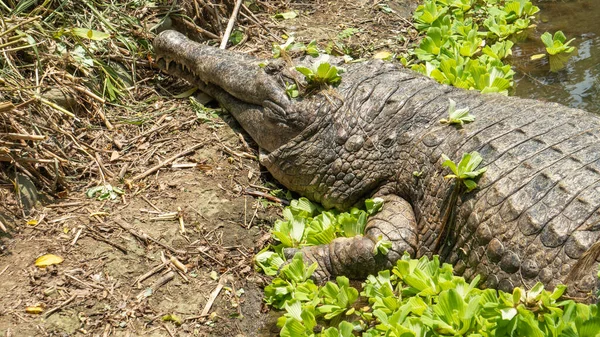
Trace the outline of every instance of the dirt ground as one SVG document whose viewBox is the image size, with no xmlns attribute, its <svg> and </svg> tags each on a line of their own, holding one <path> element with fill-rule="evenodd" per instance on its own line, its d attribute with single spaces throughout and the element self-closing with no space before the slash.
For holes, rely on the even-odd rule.
<svg viewBox="0 0 600 337">
<path fill-rule="evenodd" d="M 64 199 L 41 203 L 26 217 L 2 216 L 8 232 L 0 231 L 0 336 L 277 336 L 276 315 L 264 305 L 262 289 L 270 280 L 253 269 L 252 256 L 269 242 L 269 229 L 280 213 L 282 205 L 244 193 L 249 190 L 264 192 L 280 188 L 256 161 L 257 147 L 226 113 L 198 117 L 187 99 L 172 100 L 167 93 L 182 93 L 190 87 L 172 79 L 157 78 L 155 91 L 165 96 L 157 98 L 150 118 L 134 139 L 125 139 L 124 129 L 133 126 L 120 122 L 119 109 L 107 109 L 107 116 L 117 127 L 115 131 L 94 130 L 94 136 L 109 140 L 100 152 L 107 178 L 107 182 L 125 188 L 125 195 L 114 201 L 99 201 L 86 197 L 85 192 L 99 181 L 84 181 Z M 302 42 L 317 39 L 322 47 L 333 41 L 353 52 L 356 57 L 368 57 L 379 51 L 403 51 L 409 41 L 398 37 L 413 34 L 405 28 L 417 1 L 345 1 L 311 1 L 286 3 L 281 8 L 300 12 L 299 18 L 278 22 L 269 18 L 267 28 L 275 35 L 294 33 Z M 170 164 L 128 185 L 118 179 L 118 172 L 125 172 L 125 181 L 192 147 L 197 148 L 173 161 L 178 164 L 197 164 L 190 168 L 173 168 Z M 63 258 L 65 262 L 43 269 L 37 268 L 33 262 L 42 254 L 54 254 Z M 338 35 L 347 28 L 358 28 L 354 35 L 342 39 Z M 270 50 L 266 47 L 249 50 L 261 56 L 270 55 Z M 41 315 L 27 312 L 28 308 L 43 308 Z M 244 45 L 235 48 L 245 51 Z"/>
</svg>

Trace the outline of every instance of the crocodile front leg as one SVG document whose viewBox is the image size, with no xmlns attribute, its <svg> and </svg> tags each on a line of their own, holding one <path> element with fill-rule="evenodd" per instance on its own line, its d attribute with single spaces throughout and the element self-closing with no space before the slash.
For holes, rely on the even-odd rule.
<svg viewBox="0 0 600 337">
<path fill-rule="evenodd" d="M 406 251 L 413 257 L 417 249 L 417 234 L 415 217 L 412 207 L 407 201 L 396 195 L 383 195 L 384 205 L 382 210 L 374 216 L 370 218 L 366 226 L 365 235 L 351 238 L 338 238 L 326 245 L 311 246 L 300 249 L 285 249 L 286 258 L 291 258 L 296 252 L 301 251 L 305 261 L 310 263 L 317 262 L 318 267 L 313 276 L 316 281 L 323 282 L 333 277 L 342 275 L 354 279 L 364 279 L 371 274 L 375 274 L 379 271 L 392 268 Z M 391 242 L 392 246 L 387 255 L 374 253 L 376 245 L 379 240 L 386 240 Z"/>
</svg>

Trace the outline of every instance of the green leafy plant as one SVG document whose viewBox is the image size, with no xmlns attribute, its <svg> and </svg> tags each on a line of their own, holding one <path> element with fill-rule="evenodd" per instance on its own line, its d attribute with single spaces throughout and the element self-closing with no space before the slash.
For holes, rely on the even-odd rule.
<svg viewBox="0 0 600 337">
<path fill-rule="evenodd" d="M 445 155 L 442 154 L 443 161 L 442 166 L 450 169 L 453 173 L 443 177 L 446 179 L 456 179 L 460 185 L 461 182 L 466 187 L 468 192 L 477 187 L 476 183 L 474 180 L 483 174 L 487 169 L 486 167 L 477 169 L 483 159 L 478 152 L 475 151 L 470 153 L 464 153 L 458 165 Z"/>
<path fill-rule="evenodd" d="M 299 96 L 299 92 L 298 87 L 296 83 L 286 83 L 286 94 L 291 98 L 296 98 Z"/>
<path fill-rule="evenodd" d="M 229 38 L 229 42 L 233 45 L 238 45 L 242 41 L 244 37 L 244 33 L 242 31 L 238 30 L 234 30 L 231 34 Z"/>
<path fill-rule="evenodd" d="M 344 69 L 331 64 L 328 62 L 328 58 L 325 58 L 319 62 L 315 62 L 311 68 L 306 67 L 302 66 L 296 66 L 295 69 L 299 72 L 304 75 L 308 84 L 313 86 L 317 86 L 327 85 L 336 86 L 340 83 L 342 79 L 340 75 L 344 72 Z"/>
<path fill-rule="evenodd" d="M 345 39 L 346 39 L 362 31 L 361 30 L 361 29 L 351 27 L 345 29 L 340 33 L 338 35 L 338 39 L 342 40 Z"/>
<path fill-rule="evenodd" d="M 414 13 L 415 26 L 424 36 L 419 45 L 413 52 L 414 63 L 411 68 L 435 79 L 439 82 L 470 90 L 478 90 L 484 93 L 496 92 L 506 94 L 513 85 L 514 72 L 503 60 L 512 54 L 511 49 L 513 42 L 508 39 L 516 38 L 524 33 L 527 28 L 531 26 L 530 19 L 539 9 L 527 0 L 509 0 L 505 1 L 483 0 L 426 0 Z M 405 58 L 402 63 L 407 64 L 412 62 Z"/>
<path fill-rule="evenodd" d="M 189 101 L 193 111 L 195 112 L 196 116 L 200 122 L 205 123 L 213 123 L 216 118 L 218 118 L 221 109 L 215 109 L 207 107 L 201 103 L 193 97 L 189 97 Z"/>
<path fill-rule="evenodd" d="M 347 277 L 340 277 L 320 287 L 306 277 L 310 270 L 304 263 L 298 254 L 291 263 L 296 266 L 281 273 L 265 290 L 267 303 L 284 311 L 278 322 L 281 336 L 346 337 L 354 336 L 356 332 L 368 337 L 409 336 L 573 336 L 598 337 L 600 333 L 600 312 L 596 304 L 588 305 L 560 299 L 566 288 L 560 284 L 551 292 L 545 290 L 542 284 L 538 283 L 528 290 L 517 287 L 510 293 L 489 289 L 482 290 L 477 287 L 480 280 L 478 276 L 468 283 L 464 278 L 453 275 L 453 267 L 448 264 L 442 264 L 437 256 L 414 259 L 405 254 L 391 270 L 385 270 L 367 277 L 360 292 L 349 284 Z"/>
<path fill-rule="evenodd" d="M 324 315 L 323 318 L 329 320 L 334 318 L 343 314 L 347 316 L 353 314 L 355 309 L 350 306 L 358 299 L 359 295 L 358 290 L 350 286 L 348 278 L 342 276 L 336 277 L 336 283 L 332 282 L 327 282 L 319 291 L 319 296 L 321 299 L 321 304 L 317 308 L 317 312 Z"/>
<path fill-rule="evenodd" d="M 556 31 L 553 37 L 548 31 L 541 35 L 541 39 L 545 47 L 547 54 L 536 54 L 531 57 L 532 60 L 543 58 L 548 56 L 550 65 L 550 69 L 552 72 L 556 72 L 564 68 L 568 60 L 576 50 L 574 46 L 569 46 L 571 42 L 575 40 L 574 38 L 568 41 L 566 37 L 562 31 Z"/>
<path fill-rule="evenodd" d="M 115 187 L 109 184 L 105 184 L 97 186 L 90 188 L 86 193 L 87 198 L 94 198 L 100 201 L 109 200 L 116 200 L 119 196 L 124 194 L 124 192 L 121 188 Z"/>
<path fill-rule="evenodd" d="M 467 107 L 459 109 L 456 109 L 456 103 L 453 99 L 449 99 L 448 115 L 448 119 L 444 119 L 440 120 L 441 123 L 446 124 L 457 124 L 461 126 L 465 123 L 469 123 L 475 121 L 475 116 L 469 113 L 469 108 Z"/>
</svg>

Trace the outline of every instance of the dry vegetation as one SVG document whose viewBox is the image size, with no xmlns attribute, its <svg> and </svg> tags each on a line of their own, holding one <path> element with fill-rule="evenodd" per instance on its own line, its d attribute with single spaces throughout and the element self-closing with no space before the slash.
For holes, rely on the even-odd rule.
<svg viewBox="0 0 600 337">
<path fill-rule="evenodd" d="M 268 241 L 268 227 L 277 213 L 279 199 L 271 197 L 274 187 L 257 163 L 254 147 L 225 112 L 201 105 L 203 97 L 191 98 L 193 91 L 186 83 L 162 75 L 153 63 L 151 41 L 159 29 L 173 27 L 209 44 L 220 45 L 235 7 L 235 0 L 137 1 L 9 0 L 0 3 L 0 335 L 12 336 L 51 335 L 173 335 L 265 335 L 267 317 L 262 302 L 263 277 L 251 269 L 252 256 Z M 227 48 L 269 57 L 272 42 L 283 43 L 286 34 L 294 33 L 305 43 L 316 37 L 324 48 L 333 41 L 333 48 L 346 48 L 366 57 L 380 50 L 402 51 L 409 42 L 395 38 L 407 23 L 401 15 L 390 16 L 381 10 L 378 1 L 342 1 L 334 3 L 255 0 L 241 4 L 232 33 L 242 37 L 237 45 L 228 44 Z M 62 257 L 65 262 L 42 269 L 35 266 L 35 259 L 47 253 Z M 297 19 L 281 22 L 272 15 L 292 10 L 301 14 Z M 341 40 L 338 35 L 350 26 L 363 31 Z M 399 13 L 406 1 L 389 3 Z"/>
</svg>

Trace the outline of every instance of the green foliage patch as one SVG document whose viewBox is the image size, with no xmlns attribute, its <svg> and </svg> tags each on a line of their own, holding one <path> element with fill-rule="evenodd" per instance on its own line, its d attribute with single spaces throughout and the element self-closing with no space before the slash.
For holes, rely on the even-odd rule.
<svg viewBox="0 0 600 337">
<path fill-rule="evenodd" d="M 290 263 L 281 268 L 281 272 L 265 290 L 265 297 L 268 304 L 284 311 L 277 323 L 281 330 L 279 335 L 308 337 L 327 336 L 402 337 L 415 336 L 586 336 L 592 337 L 600 336 L 600 314 L 597 305 L 588 305 L 560 299 L 566 287 L 560 285 L 552 292 L 546 291 L 540 282 L 528 291 L 516 287 L 512 293 L 477 288 L 480 278 L 467 283 L 463 277 L 454 276 L 452 266 L 448 264 L 441 264 L 437 255 L 432 258 L 410 259 L 406 254 L 392 270 L 386 270 L 370 276 L 361 286 L 361 291 L 351 286 L 347 277 L 340 277 L 320 287 L 308 278 L 317 265 L 306 266 L 300 254 L 296 254 Z"/>
<path fill-rule="evenodd" d="M 513 83 L 514 72 L 504 61 L 506 57 L 511 55 L 512 42 L 524 35 L 524 31 L 531 26 L 531 19 L 540 9 L 527 0 L 426 0 L 414 13 L 415 27 L 426 35 L 414 52 L 414 56 L 418 59 L 418 63 L 413 65 L 412 69 L 431 77 L 442 83 L 466 89 L 475 89 L 484 93 L 495 92 L 507 94 Z"/>
<path fill-rule="evenodd" d="M 264 290 L 266 303 L 283 313 L 277 322 L 282 337 L 348 337 L 352 336 L 377 337 L 481 336 L 600 337 L 600 313 L 596 304 L 588 305 L 560 299 L 567 287 L 559 285 L 550 293 L 539 282 L 529 290 L 517 287 L 511 293 L 490 289 L 481 289 L 477 287 L 481 280 L 478 275 L 469 283 L 462 277 L 453 275 L 453 266 L 442 264 L 437 256 L 412 259 L 406 254 L 393 268 L 370 276 L 358 287 L 342 276 L 321 286 L 316 285 L 310 277 L 317 268 L 317 264 L 307 265 L 299 252 L 286 264 L 282 249 L 328 243 L 336 237 L 361 235 L 369 215 L 374 214 L 384 206 L 381 199 L 366 200 L 364 210 L 354 208 L 349 212 L 328 211 L 302 197 L 283 210 L 284 219 L 277 222 L 273 230 L 273 238 L 282 243 L 258 253 L 255 259 L 257 267 L 269 275 L 277 275 Z M 481 157 L 472 153 L 466 155 L 456 167 L 456 177 L 473 178 L 480 174 L 477 169 Z"/>
</svg>

